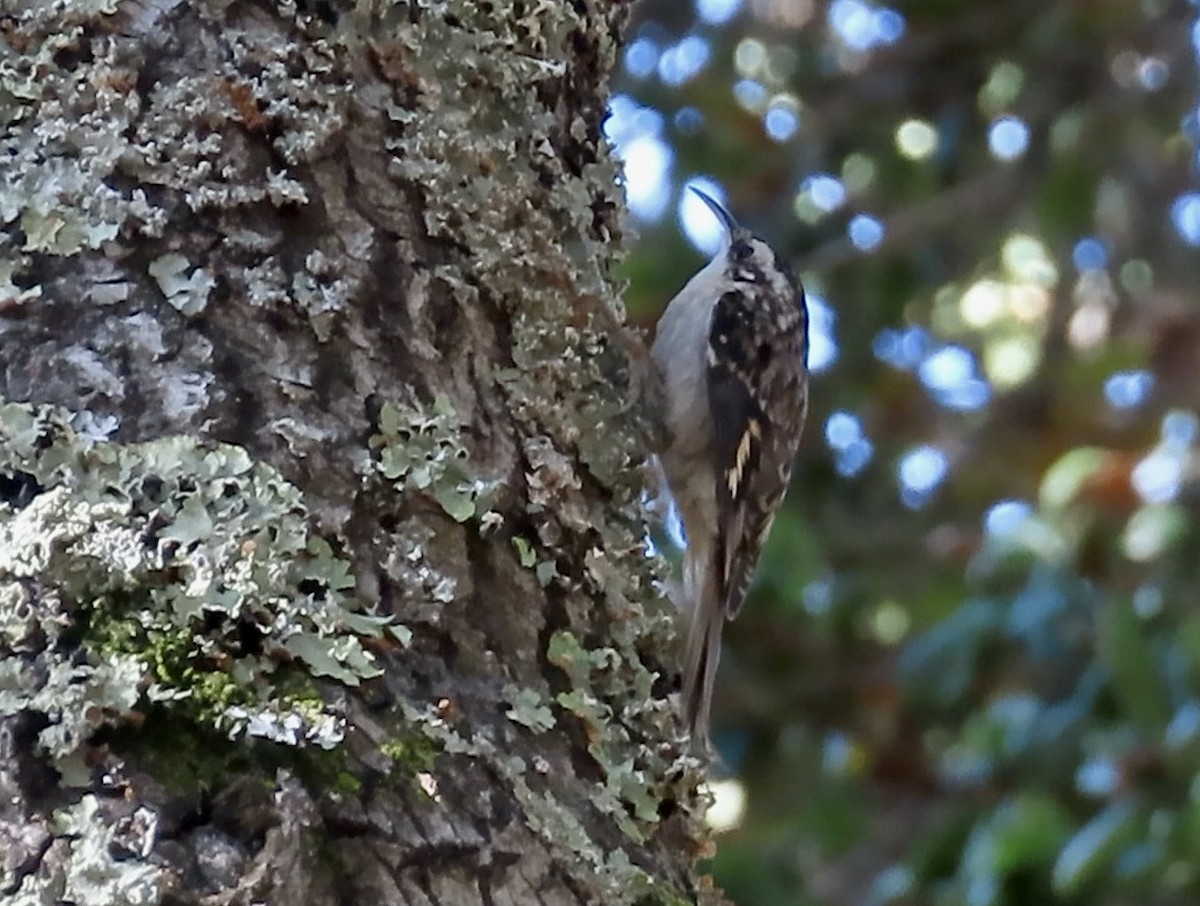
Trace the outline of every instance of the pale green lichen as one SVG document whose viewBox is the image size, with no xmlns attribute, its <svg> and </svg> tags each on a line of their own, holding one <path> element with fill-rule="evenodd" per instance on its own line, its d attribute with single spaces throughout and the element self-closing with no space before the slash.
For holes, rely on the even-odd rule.
<svg viewBox="0 0 1200 906">
<path fill-rule="evenodd" d="M 570 804 L 560 799 L 541 784 L 535 789 L 529 766 L 522 758 L 504 752 L 486 738 L 478 735 L 465 736 L 435 712 L 401 704 L 406 725 L 417 729 L 447 754 L 460 755 L 487 762 L 509 785 L 522 809 L 525 825 L 538 836 L 550 851 L 567 864 L 585 867 L 595 886 L 595 901 L 616 904 L 643 902 L 688 902 L 677 889 L 631 861 L 626 852 L 620 848 L 607 849 L 593 838 Z M 644 842 L 645 836 L 617 798 L 606 788 L 601 788 L 592 798 L 633 841 Z"/>
<path fill-rule="evenodd" d="M 65 257 L 93 249 L 123 261 L 131 244 L 161 237 L 180 200 L 197 213 L 265 204 L 289 208 L 311 202 L 306 168 L 344 128 L 354 88 L 338 71 L 339 53 L 324 38 L 291 39 L 279 31 L 257 26 L 225 29 L 221 45 L 199 41 L 187 46 L 188 66 L 198 73 L 154 80 L 150 92 L 136 90 L 146 54 L 155 50 L 165 11 L 156 4 L 121 9 L 134 20 L 105 21 L 119 10 L 116 0 L 16 0 L 8 5 L 3 44 L 11 49 L 0 61 L 0 224 L 17 236 L 10 248 Z M 261 230 L 235 230 L 221 236 L 223 247 L 234 254 L 186 262 L 173 253 L 158 258 L 150 271 L 170 303 L 188 316 L 200 312 L 218 283 L 238 296 L 291 304 L 306 312 L 320 338 L 330 337 L 335 314 L 360 291 L 365 268 L 329 267 L 320 262 L 363 250 L 332 244 L 309 255 L 303 267 L 285 272 L 277 260 L 278 237 Z M 36 301 L 42 289 L 22 284 L 29 259 L 9 254 L 0 263 L 0 304 Z M 90 295 L 101 303 L 109 298 L 110 289 L 101 282 Z M 269 147 L 269 153 L 247 153 L 251 143 Z"/>
<path fill-rule="evenodd" d="M 516 687 L 511 684 L 505 687 L 504 694 L 511 707 L 505 714 L 509 719 L 530 729 L 536 733 L 545 732 L 554 727 L 555 723 L 553 714 L 541 695 L 533 689 Z"/>
<path fill-rule="evenodd" d="M 187 258 L 179 254 L 171 253 L 153 260 L 148 267 L 149 274 L 155 279 L 168 302 L 184 315 L 193 316 L 203 311 L 207 304 L 209 295 L 215 285 L 215 280 L 204 268 L 198 267 L 192 269 Z"/>
<path fill-rule="evenodd" d="M 571 854 L 571 860 L 587 865 L 593 876 L 599 902 L 633 903 L 642 897 L 661 895 L 670 888 L 662 881 L 632 862 L 625 850 L 618 848 L 607 851 L 591 838 L 581 821 L 561 802 L 547 791 L 535 792 L 522 776 L 514 779 L 514 792 L 523 809 L 527 825 L 545 840 L 554 840 L 557 850 Z"/>
<path fill-rule="evenodd" d="M 95 797 L 86 795 L 75 805 L 55 814 L 56 831 L 72 841 L 71 856 L 63 866 L 63 900 L 82 906 L 110 906 L 117 903 L 138 906 L 159 903 L 164 885 L 163 872 L 158 867 L 139 860 L 114 858 L 117 852 L 144 857 L 153 849 L 157 835 L 157 816 L 147 808 L 139 809 L 130 820 L 108 824 L 102 816 Z"/>
<path fill-rule="evenodd" d="M 581 721 L 606 780 L 590 792 L 591 802 L 632 840 L 646 839 L 655 829 L 654 799 L 671 797 L 667 776 L 682 789 L 695 773 L 670 746 L 654 750 L 675 720 L 669 701 L 651 691 L 655 675 L 638 653 L 667 647 L 670 620 L 646 619 L 641 604 L 654 574 L 641 549 L 639 450 L 620 398 L 629 378 L 624 354 L 611 342 L 620 311 L 612 301 L 609 277 L 618 244 L 610 234 L 617 167 L 589 131 L 599 127 L 599 111 L 559 122 L 579 99 L 563 96 L 611 65 L 615 49 L 585 4 L 528 4 L 522 14 L 497 16 L 476 3 L 428 4 L 412 19 L 395 5 L 364 2 L 329 29 L 308 14 L 295 13 L 303 31 L 352 46 L 370 24 L 372 63 L 397 90 L 351 96 L 333 63 L 339 55 L 321 40 L 291 40 L 265 27 L 246 34 L 228 22 L 232 56 L 214 56 L 204 76 L 158 82 L 136 117 L 120 125 L 113 138 L 122 151 L 120 176 L 176 190 L 197 212 L 254 204 L 301 205 L 308 196 L 290 172 L 334 143 L 352 102 L 362 123 L 378 112 L 388 116 L 389 177 L 406 182 L 424 219 L 415 225 L 445 252 L 404 287 L 409 304 L 423 285 L 465 310 L 503 317 L 513 368 L 490 372 L 482 360 L 469 363 L 511 418 L 526 473 L 530 527 L 515 548 L 518 561 L 560 592 L 547 601 L 579 634 L 552 642 L 551 658 L 566 670 L 572 688 L 554 701 L 519 691 L 508 699 L 515 732 L 536 731 L 548 721 Z M 483 736 L 465 737 L 438 715 L 401 704 L 402 715 L 440 752 L 470 754 L 511 784 L 528 824 L 560 862 L 597 877 L 596 902 L 684 901 L 619 850 L 597 842 L 574 794 L 554 795 L 534 758 L 530 764 Z M 424 494 L 460 522 L 477 519 L 480 531 L 499 524 L 488 479 L 468 460 L 461 420 L 437 402 L 395 404 L 375 441 L 379 471 L 410 499 Z M 266 307 L 290 302 L 307 314 L 319 338 L 332 335 L 340 309 L 365 285 L 350 261 L 375 259 L 366 227 L 350 248 L 323 244 L 292 272 L 274 235 L 240 230 L 222 239 L 234 269 L 197 259 L 232 295 Z M 408 594 L 419 621 L 459 596 L 462 579 L 429 552 L 445 544 L 415 517 L 385 556 L 384 571 Z M 172 684 L 180 656 L 197 637 L 191 619 L 159 639 L 145 669 L 158 690 L 199 689 L 227 720 L 244 704 L 229 698 L 239 687 L 220 671 L 205 670 Z M 102 242 L 117 222 L 121 238 L 155 229 L 154 211 L 142 223 L 132 207 L 116 216 L 88 209 L 84 224 L 41 228 L 42 243 Z M 201 548 L 223 523 L 180 506 L 171 518 L 189 525 Z M 270 142 L 287 167 L 257 172 L 265 157 L 242 154 L 243 142 Z M 398 237 L 412 235 L 407 209 L 375 212 Z M 320 186 L 325 209 L 346 219 L 351 206 L 328 184 Z M 595 38 L 590 69 L 564 59 L 576 42 Z M 125 606 L 143 608 L 147 573 L 137 567 Z M 42 102 L 21 122 L 24 129 L 48 114 L 59 129 L 66 118 Z M 422 348 L 424 330 L 413 330 L 414 351 L 435 361 L 439 351 Z M 67 196 L 68 213 L 88 202 L 81 190 Z M 203 572 L 195 567 L 167 583 L 190 583 Z M 608 638 L 590 652 L 576 638 Z M 224 0 L 205 4 L 213 16 L 224 15 Z M 265 665 L 261 656 L 236 667 L 252 671 Z M 123 620 L 120 625 L 145 634 L 145 626 Z M 293 732 L 278 718 L 271 731 Z M 582 541 L 586 569 L 576 570 Z M 91 77 L 90 64 L 70 79 Z M 259 701 L 257 714 L 278 715 Z"/>
<path fill-rule="evenodd" d="M 381 672 L 361 638 L 379 635 L 387 619 L 350 611 L 353 577 L 325 540 L 310 533 L 301 493 L 270 467 L 252 461 L 243 449 L 174 437 L 131 446 L 92 441 L 74 432 L 66 414 L 57 409 L 0 402 L 0 477 L 22 491 L 0 502 L 0 648 L 19 656 L 0 658 L 0 713 L 34 710 L 50 720 L 38 739 L 44 749 L 60 760 L 73 755 L 99 724 L 120 722 L 138 708 L 167 705 L 231 736 L 252 735 L 290 744 L 337 745 L 344 722 L 302 679 L 314 675 L 352 686 Z M 79 660 L 70 649 L 79 635 L 85 657 Z"/>
<path fill-rule="evenodd" d="M 539 562 L 535 568 L 535 574 L 541 587 L 546 587 L 559 576 L 557 564 L 554 560 L 544 560 Z"/>
<path fill-rule="evenodd" d="M 193 210 L 239 207 L 265 201 L 278 205 L 296 204 L 308 198 L 302 183 L 287 171 L 243 153 L 240 129 L 214 128 L 234 121 L 248 132 L 269 134 L 272 150 L 290 166 L 302 165 L 319 152 L 344 125 L 350 86 L 331 76 L 335 54 L 324 41 L 291 41 L 268 29 L 227 30 L 220 55 L 209 58 L 209 72 L 157 82 L 147 107 L 132 129 L 122 166 L 139 179 L 179 190 Z"/>
<path fill-rule="evenodd" d="M 118 716 L 131 713 L 137 705 L 144 667 L 136 658 L 126 655 L 98 655 L 93 663 L 75 664 L 63 658 L 44 653 L 31 662 L 16 658 L 0 660 L 0 714 L 38 713 L 46 716 L 49 724 L 38 733 L 39 746 L 56 757 L 56 764 L 66 784 L 86 784 L 90 772 L 78 755 L 80 748 L 99 725 Z"/>
<path fill-rule="evenodd" d="M 464 522 L 485 512 L 498 483 L 473 476 L 466 462 L 469 455 L 462 438 L 463 426 L 449 399 L 439 394 L 430 406 L 384 404 L 379 415 L 379 433 L 371 438 L 371 447 L 378 453 L 378 467 L 383 476 L 395 482 L 397 487 L 428 494 L 457 522 Z"/>
<path fill-rule="evenodd" d="M 318 339 L 324 342 L 331 336 L 336 315 L 360 288 L 361 280 L 347 276 L 340 262 L 335 262 L 318 249 L 306 256 L 305 269 L 294 274 L 291 283 L 291 292 L 295 302 L 307 315 Z"/>
<path fill-rule="evenodd" d="M 148 809 L 139 809 L 129 818 L 110 822 L 100 809 L 97 798 L 87 794 L 76 803 L 55 813 L 54 821 L 59 843 L 66 850 L 55 852 L 55 858 L 44 860 L 52 869 L 27 875 L 15 891 L 6 895 L 3 901 L 10 906 L 44 906 L 51 903 L 70 903 L 76 906 L 153 906 L 161 901 L 167 885 L 163 870 L 134 856 L 144 857 L 153 847 L 158 835 L 158 817 Z"/>
<path fill-rule="evenodd" d="M 137 93 L 127 90 L 137 76 L 118 39 L 112 36 L 88 36 L 85 23 L 104 8 L 74 4 L 74 9 L 48 3 L 25 10 L 22 20 L 22 52 L 3 55 L 0 65 L 0 156 L 6 161 L 0 181 L 0 224 L 15 223 L 24 235 L 24 250 L 67 256 L 85 249 L 97 249 L 116 239 L 125 228 L 145 234 L 157 234 L 165 220 L 141 190 L 116 189 L 111 178 L 128 148 L 127 132 L 136 121 L 140 107 Z M 60 54 L 72 54 L 87 43 L 92 57 L 90 65 L 64 69 L 55 59 Z"/>
<path fill-rule="evenodd" d="M 663 740 L 679 722 L 648 652 L 669 650 L 675 633 L 670 612 L 646 616 L 658 565 L 645 557 L 641 505 L 644 453 L 632 400 L 635 375 L 627 350 L 617 341 L 622 313 L 612 297 L 611 277 L 619 243 L 604 231 L 614 222 L 616 165 L 593 133 L 600 119 L 561 121 L 561 110 L 591 99 L 562 96 L 572 90 L 564 70 L 579 78 L 591 65 L 600 79 L 615 53 L 611 34 L 598 31 L 586 4 L 531 5 L 524 14 L 493 16 L 473 3 L 451 2 L 399 29 L 389 56 L 408 104 L 381 105 L 391 121 L 389 173 L 421 191 L 424 226 L 430 235 L 471 253 L 468 273 L 456 259 L 430 268 L 425 279 L 466 309 L 493 312 L 504 321 L 504 364 L 479 367 L 516 429 L 527 525 L 511 539 L 513 559 L 557 592 L 546 605 L 571 628 L 552 637 L 546 658 L 567 673 L 569 690 L 542 703 L 537 692 L 508 692 L 508 720 L 535 733 L 548 722 L 579 722 L 604 781 L 588 787 L 591 804 L 631 840 L 649 844 L 658 827 L 658 805 L 669 799 L 690 810 L 699 767 L 676 740 Z M 422 726 L 447 749 L 484 759 L 511 782 L 529 825 L 561 859 L 598 879 L 588 893 L 596 902 L 687 899 L 665 885 L 655 885 L 619 851 L 605 851 L 587 821 L 538 777 L 537 763 L 505 755 L 480 736 L 467 739 L 433 715 Z M 453 441 L 420 451 L 415 468 L 456 459 Z M 526 101 L 542 94 L 560 99 L 556 106 Z M 411 471 L 405 449 L 395 473 Z M 439 474 L 443 482 L 456 479 L 452 466 Z M 578 641 L 584 638 L 606 640 L 592 649 Z M 454 441 L 452 423 L 438 429 Z M 569 65 L 562 50 L 568 45 L 575 50 Z M 523 166 L 509 166 L 515 152 Z"/>
<path fill-rule="evenodd" d="M 666 777 L 682 778 L 699 767 L 694 759 L 680 752 L 669 766 L 664 766 L 659 755 L 644 746 L 637 746 L 625 726 L 636 725 L 640 717 L 660 720 L 660 726 L 669 726 L 674 719 L 667 705 L 651 693 L 654 676 L 612 646 L 586 650 L 570 632 L 559 631 L 550 638 L 546 659 L 566 673 L 572 688 L 556 697 L 558 704 L 587 726 L 588 752 L 603 772 L 604 784 L 592 790 L 592 802 L 600 809 L 610 815 L 627 836 L 637 842 L 643 842 L 648 828 L 659 822 L 658 806 L 671 789 Z M 625 702 L 623 714 L 614 714 L 611 702 Z"/>
<path fill-rule="evenodd" d="M 436 552 L 445 544 L 445 532 L 439 542 L 438 532 L 431 527 L 414 520 L 405 524 L 402 532 L 394 535 L 381 564 L 384 574 L 406 592 L 405 619 L 412 624 L 439 625 L 446 606 L 457 599 L 459 592 L 459 580 L 453 572 L 456 564 L 443 562 Z"/>
</svg>

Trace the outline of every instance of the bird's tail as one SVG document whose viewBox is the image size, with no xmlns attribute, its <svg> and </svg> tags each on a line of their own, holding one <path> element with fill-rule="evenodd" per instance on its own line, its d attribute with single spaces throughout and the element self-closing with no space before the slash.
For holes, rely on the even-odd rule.
<svg viewBox="0 0 1200 906">
<path fill-rule="evenodd" d="M 685 562 L 684 583 L 686 594 L 692 607 L 683 674 L 684 715 L 693 739 L 701 747 L 707 745 L 709 714 L 719 660 L 725 609 L 723 605 L 719 576 L 708 552 L 689 547 Z"/>
</svg>

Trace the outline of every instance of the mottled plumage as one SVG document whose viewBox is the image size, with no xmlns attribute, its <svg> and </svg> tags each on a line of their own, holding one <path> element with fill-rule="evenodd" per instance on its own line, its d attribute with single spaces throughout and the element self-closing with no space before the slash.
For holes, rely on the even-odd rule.
<svg viewBox="0 0 1200 906">
<path fill-rule="evenodd" d="M 691 611 L 683 675 L 685 715 L 694 738 L 704 740 L 724 621 L 739 613 L 776 511 L 786 492 L 807 409 L 807 313 L 802 289 L 787 267 L 764 241 L 737 225 L 721 207 L 698 192 L 730 231 L 724 248 L 671 302 L 660 321 L 652 353 L 663 379 L 670 444 L 659 459 L 683 521 L 688 543 L 684 561 L 681 605 Z"/>
</svg>

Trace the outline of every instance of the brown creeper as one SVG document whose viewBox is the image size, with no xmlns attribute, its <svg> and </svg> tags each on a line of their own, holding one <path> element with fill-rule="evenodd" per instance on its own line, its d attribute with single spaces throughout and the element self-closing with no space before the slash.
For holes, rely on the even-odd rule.
<svg viewBox="0 0 1200 906">
<path fill-rule="evenodd" d="M 724 620 L 735 618 L 743 603 L 761 550 L 787 486 L 807 411 L 807 369 L 808 321 L 804 291 L 788 267 L 766 242 L 744 229 L 712 198 L 693 188 L 724 225 L 728 233 L 722 251 L 671 300 L 659 322 L 651 353 L 662 380 L 669 445 L 660 455 L 662 469 L 683 523 L 687 544 L 683 566 L 681 607 L 691 611 L 683 676 L 685 717 L 694 739 L 704 745 Z"/>
</svg>

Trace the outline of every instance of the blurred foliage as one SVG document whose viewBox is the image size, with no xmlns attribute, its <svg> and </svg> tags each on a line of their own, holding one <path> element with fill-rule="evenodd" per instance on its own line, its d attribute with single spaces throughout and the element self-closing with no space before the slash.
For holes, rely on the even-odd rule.
<svg viewBox="0 0 1200 906">
<path fill-rule="evenodd" d="M 1196 195 L 1197 6 L 1182 0 L 911 0 L 892 9 L 858 0 L 643 0 L 630 30 L 610 134 L 628 160 L 630 196 L 644 215 L 628 267 L 630 316 L 647 327 L 702 258 L 685 239 L 676 215 L 684 182 L 701 176 L 724 188 L 733 213 L 789 255 L 812 295 L 832 310 L 827 358 L 814 380 L 812 413 L 792 488 L 743 616 L 728 629 L 713 726 L 727 773 L 747 794 L 710 870 L 737 904 L 1191 904 L 1200 902 L 1200 536 L 1196 409 L 1200 401 L 1200 196 Z"/>
</svg>

